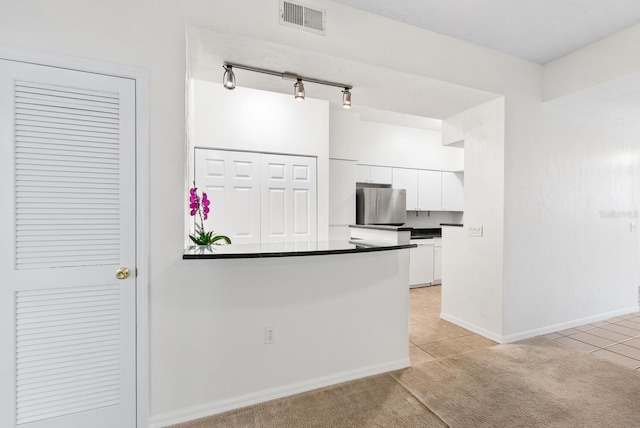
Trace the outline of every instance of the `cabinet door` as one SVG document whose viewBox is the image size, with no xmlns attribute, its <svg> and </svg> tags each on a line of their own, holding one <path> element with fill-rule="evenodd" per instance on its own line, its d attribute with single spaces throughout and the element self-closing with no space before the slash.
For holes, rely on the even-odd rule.
<svg viewBox="0 0 640 428">
<path fill-rule="evenodd" d="M 434 280 L 434 248 L 433 244 L 420 244 L 419 242 L 417 247 L 410 250 L 410 270 L 409 274 L 410 282 L 410 286 L 414 286 L 424 284 L 431 284 Z"/>
<path fill-rule="evenodd" d="M 439 283 L 442 281 L 442 247 L 434 247 L 434 282 Z"/>
<path fill-rule="evenodd" d="M 370 181 L 370 166 L 368 165 L 356 165 L 356 182 L 361 183 L 369 183 Z"/>
<path fill-rule="evenodd" d="M 440 171 L 420 170 L 418 172 L 418 206 L 421 211 L 438 211 L 442 210 L 442 174 Z"/>
<path fill-rule="evenodd" d="M 385 184 L 392 185 L 392 168 L 390 167 L 374 166 L 370 166 L 370 182 L 378 184 Z"/>
<path fill-rule="evenodd" d="M 256 153 L 226 151 L 206 149 L 195 149 L 195 178 L 196 186 L 201 190 L 206 192 L 208 197 L 211 201 L 209 218 L 204 222 L 205 228 L 230 237 L 233 243 L 260 243 L 260 155 Z"/>
<path fill-rule="evenodd" d="M 346 225 L 355 223 L 356 191 L 356 167 L 354 161 L 330 159 L 329 172 L 329 225 Z"/>
<path fill-rule="evenodd" d="M 280 155 L 261 155 L 261 174 L 262 178 L 261 187 L 261 242 L 280 242 L 311 241 L 316 240 L 316 159 L 309 157 L 288 156 Z"/>
<path fill-rule="evenodd" d="M 442 172 L 442 210 L 449 211 L 464 211 L 464 178 L 463 173 L 446 172 Z"/>
<path fill-rule="evenodd" d="M 418 211 L 418 170 L 401 168 L 393 168 L 393 174 L 392 185 L 394 189 L 406 189 L 406 211 Z"/>
</svg>

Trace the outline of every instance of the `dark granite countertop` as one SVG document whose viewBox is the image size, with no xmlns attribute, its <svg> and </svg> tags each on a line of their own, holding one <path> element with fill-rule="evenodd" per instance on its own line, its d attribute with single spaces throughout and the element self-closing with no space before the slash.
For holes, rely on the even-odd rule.
<svg viewBox="0 0 640 428">
<path fill-rule="evenodd" d="M 386 242 L 363 240 L 352 240 L 348 241 L 320 241 L 250 244 L 214 245 L 206 247 L 192 246 L 186 249 L 182 258 L 186 260 L 195 259 L 231 259 L 306 256 L 329 255 L 383 251 L 414 248 L 417 244 L 390 244 Z"/>
</svg>

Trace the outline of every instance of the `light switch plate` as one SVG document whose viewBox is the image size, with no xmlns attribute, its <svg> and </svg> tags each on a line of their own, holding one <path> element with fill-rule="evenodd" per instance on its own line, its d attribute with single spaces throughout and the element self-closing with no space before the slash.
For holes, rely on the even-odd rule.
<svg viewBox="0 0 640 428">
<path fill-rule="evenodd" d="M 483 225 L 471 225 L 473 226 L 469 226 L 469 230 L 468 235 L 474 237 L 482 237 L 483 235 Z"/>
</svg>

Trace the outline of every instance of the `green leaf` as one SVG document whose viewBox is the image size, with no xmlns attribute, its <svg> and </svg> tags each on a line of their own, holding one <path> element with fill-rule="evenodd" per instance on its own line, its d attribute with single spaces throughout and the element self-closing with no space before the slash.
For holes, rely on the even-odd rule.
<svg viewBox="0 0 640 428">
<path fill-rule="evenodd" d="M 231 244 L 231 239 L 226 236 L 222 235 L 219 235 L 215 236 L 211 242 L 211 243 L 215 243 L 216 241 L 223 240 L 228 244 Z"/>
</svg>

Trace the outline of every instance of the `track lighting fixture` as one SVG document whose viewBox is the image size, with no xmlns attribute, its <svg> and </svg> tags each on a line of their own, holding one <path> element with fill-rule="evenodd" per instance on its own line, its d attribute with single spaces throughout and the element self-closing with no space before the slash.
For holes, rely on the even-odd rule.
<svg viewBox="0 0 640 428">
<path fill-rule="evenodd" d="M 351 108 L 351 93 L 349 89 L 345 87 L 344 91 L 342 91 L 343 95 L 342 103 L 343 107 L 343 108 L 347 109 Z"/>
<path fill-rule="evenodd" d="M 235 89 L 236 85 L 235 75 L 232 69 L 232 65 L 226 64 L 222 66 L 225 70 L 223 77 L 223 84 L 225 88 L 231 90 Z"/>
<path fill-rule="evenodd" d="M 236 85 L 235 74 L 234 76 L 233 68 L 271 75 L 280 77 L 287 80 L 296 80 L 294 87 L 294 96 L 296 100 L 305 100 L 305 89 L 303 81 L 318 84 L 343 88 L 342 104 L 344 108 L 351 108 L 351 89 L 354 88 L 350 85 L 301 76 L 290 72 L 281 72 L 254 67 L 231 63 L 225 61 L 222 66 L 225 70 L 223 77 L 223 84 L 226 89 L 234 89 Z"/>
<path fill-rule="evenodd" d="M 296 100 L 304 100 L 305 98 L 305 91 L 304 86 L 302 80 L 298 78 L 296 83 L 294 85 L 294 96 Z"/>
</svg>

